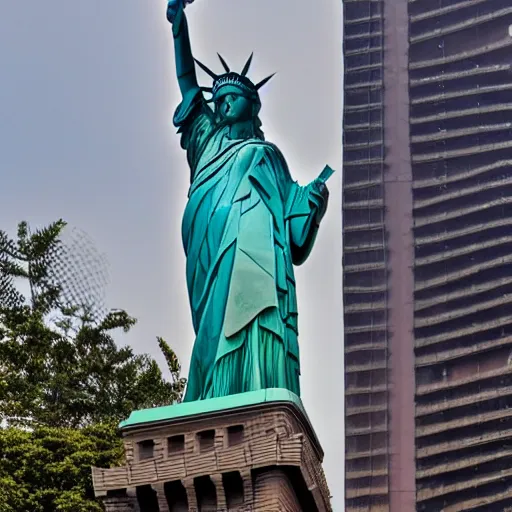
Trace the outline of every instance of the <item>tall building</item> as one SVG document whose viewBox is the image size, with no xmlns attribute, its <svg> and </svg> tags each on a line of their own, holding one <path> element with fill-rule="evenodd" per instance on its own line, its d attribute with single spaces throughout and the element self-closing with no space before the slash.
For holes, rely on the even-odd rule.
<svg viewBox="0 0 512 512">
<path fill-rule="evenodd" d="M 343 222 L 344 238 L 344 304 L 346 383 L 346 511 L 437 512 L 512 510 L 512 24 L 512 2 L 506 0 L 344 0 L 344 61 L 345 65 Z"/>
</svg>

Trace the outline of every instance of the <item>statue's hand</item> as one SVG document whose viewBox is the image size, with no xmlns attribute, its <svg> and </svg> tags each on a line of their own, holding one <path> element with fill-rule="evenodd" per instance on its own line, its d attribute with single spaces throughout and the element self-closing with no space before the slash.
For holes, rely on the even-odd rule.
<svg viewBox="0 0 512 512">
<path fill-rule="evenodd" d="M 329 196 L 329 191 L 324 181 L 316 180 L 313 183 L 312 195 L 315 199 L 313 201 L 317 209 L 316 216 L 316 220 L 318 224 L 319 224 L 326 212 Z"/>
<path fill-rule="evenodd" d="M 180 7 L 183 5 L 183 0 L 168 0 L 167 13 L 167 18 L 170 23 L 174 23 L 175 19 Z"/>
<path fill-rule="evenodd" d="M 195 0 L 168 0 L 167 13 L 167 17 L 168 21 L 172 24 L 175 20 L 180 8 L 185 8 L 187 4 L 191 3 Z"/>
</svg>

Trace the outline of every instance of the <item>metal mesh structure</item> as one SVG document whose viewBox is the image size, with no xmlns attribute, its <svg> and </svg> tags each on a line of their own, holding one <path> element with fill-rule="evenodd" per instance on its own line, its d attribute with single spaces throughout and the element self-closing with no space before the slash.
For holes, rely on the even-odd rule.
<svg viewBox="0 0 512 512">
<path fill-rule="evenodd" d="M 60 242 L 50 253 L 48 259 L 48 278 L 50 283 L 61 288 L 61 300 L 66 307 L 80 307 L 91 319 L 92 323 L 98 323 L 106 316 L 107 310 L 105 301 L 106 293 L 106 288 L 109 282 L 109 266 L 106 257 L 98 251 L 92 239 L 84 232 L 75 227 L 66 226 L 63 231 L 60 238 Z"/>
</svg>

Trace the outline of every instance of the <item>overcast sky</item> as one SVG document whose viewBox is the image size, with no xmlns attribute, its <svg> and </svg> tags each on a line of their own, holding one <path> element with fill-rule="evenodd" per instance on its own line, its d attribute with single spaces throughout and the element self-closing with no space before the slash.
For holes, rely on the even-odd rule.
<svg viewBox="0 0 512 512">
<path fill-rule="evenodd" d="M 193 341 L 193 335 L 186 291 L 180 224 L 187 196 L 189 171 L 171 120 L 179 98 L 175 75 L 170 28 L 165 18 L 166 0 L 49 0 L 36 2 L 0 1 L 0 229 L 13 230 L 21 219 L 40 226 L 61 218 L 88 233 L 111 263 L 111 283 L 108 290 L 108 306 L 125 309 L 140 321 L 129 335 L 121 335 L 117 341 L 154 354 L 162 364 L 155 338 L 159 334 L 168 340 L 181 358 L 186 375 Z M 187 8 L 194 55 L 215 70 L 221 71 L 216 55 L 218 50 L 234 68 L 240 70 L 251 51 L 255 53 L 250 77 L 257 81 L 277 70 L 277 74 L 262 92 L 262 118 L 266 139 L 279 145 L 295 178 L 302 184 L 314 179 L 327 163 L 339 171 L 330 181 L 331 201 L 312 255 L 297 271 L 302 379 L 302 398 L 326 453 L 324 464 L 336 512 L 343 510 L 343 402 L 341 260 L 341 137 L 342 105 L 341 0 L 197 0 Z M 211 85 L 206 75 L 198 74 L 203 85 Z"/>
</svg>

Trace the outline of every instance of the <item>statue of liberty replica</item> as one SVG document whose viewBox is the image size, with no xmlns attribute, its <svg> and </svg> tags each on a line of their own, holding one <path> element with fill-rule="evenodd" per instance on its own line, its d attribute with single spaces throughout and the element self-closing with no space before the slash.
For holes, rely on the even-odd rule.
<svg viewBox="0 0 512 512">
<path fill-rule="evenodd" d="M 258 116 L 261 105 L 258 91 L 270 78 L 254 83 L 248 76 L 251 57 L 240 72 L 233 72 L 220 56 L 223 73 L 215 73 L 193 58 L 182 0 L 168 0 L 167 17 L 172 25 L 178 82 L 183 98 L 173 117 L 190 167 L 190 187 L 181 230 L 187 260 L 186 276 L 194 329 L 196 335 L 184 403 L 131 412 L 131 416 L 120 424 L 127 462 L 123 467 L 92 470 L 95 495 L 102 499 L 107 512 L 198 510 L 240 510 L 294 512 L 331 512 L 330 495 L 322 468 L 323 452 L 300 399 L 300 374 L 294 265 L 304 263 L 313 247 L 319 224 L 326 211 L 328 194 L 325 182 L 333 171 L 327 166 L 316 180 L 304 187 L 295 183 L 277 146 L 265 141 Z M 213 79 L 212 87 L 199 87 L 195 70 L 195 62 Z"/>
<path fill-rule="evenodd" d="M 192 401 L 269 388 L 285 388 L 300 396 L 296 290 L 293 265 L 300 265 L 306 260 L 314 244 L 320 222 L 326 210 L 328 195 L 325 181 L 332 171 L 327 167 L 323 174 L 309 185 L 300 186 L 293 180 L 279 148 L 265 140 L 258 115 L 261 107 L 258 91 L 273 75 L 255 84 L 248 76 L 252 54 L 240 73 L 231 70 L 223 58 L 219 55 L 224 72 L 217 74 L 193 58 L 183 0 L 169 0 L 167 17 L 172 24 L 177 75 L 182 101 L 176 110 L 173 121 L 181 137 L 181 147 L 187 151 L 191 185 L 182 225 L 182 236 L 187 260 L 186 276 L 194 329 L 196 334 L 185 401 Z M 213 87 L 200 87 L 196 78 L 195 63 L 213 79 Z"/>
</svg>

